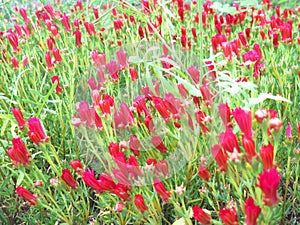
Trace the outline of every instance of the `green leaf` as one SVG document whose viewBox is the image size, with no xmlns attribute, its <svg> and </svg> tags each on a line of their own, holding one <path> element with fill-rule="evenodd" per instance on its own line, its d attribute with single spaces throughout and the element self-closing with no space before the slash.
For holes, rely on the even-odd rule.
<svg viewBox="0 0 300 225">
<path fill-rule="evenodd" d="M 16 185 L 18 186 L 21 185 L 22 182 L 24 178 L 24 172 L 23 171 L 19 171 L 19 174 Z"/>
</svg>

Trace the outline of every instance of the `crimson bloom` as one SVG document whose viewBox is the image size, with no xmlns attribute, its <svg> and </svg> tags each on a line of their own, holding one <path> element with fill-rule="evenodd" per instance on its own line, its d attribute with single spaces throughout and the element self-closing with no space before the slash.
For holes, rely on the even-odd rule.
<svg viewBox="0 0 300 225">
<path fill-rule="evenodd" d="M 77 160 L 74 160 L 70 162 L 70 165 L 78 174 L 83 175 L 83 167 L 81 162 L 78 158 Z"/>
<path fill-rule="evenodd" d="M 11 111 L 13 114 L 18 124 L 18 125 L 21 129 L 25 126 L 26 122 L 20 109 L 18 108 L 14 108 L 12 109 L 11 110 Z"/>
<path fill-rule="evenodd" d="M 33 117 L 28 120 L 29 131 L 28 134 L 30 139 L 36 144 L 38 144 L 48 139 L 48 138 L 43 128 L 39 119 L 35 117 Z"/>
<path fill-rule="evenodd" d="M 231 114 L 231 110 L 227 103 L 221 103 L 218 107 L 219 114 L 221 118 L 225 128 L 230 127 L 231 127 L 231 120 L 230 118 Z"/>
<path fill-rule="evenodd" d="M 167 147 L 165 146 L 160 136 L 153 136 L 152 139 L 152 144 L 153 144 L 155 148 L 157 148 L 160 152 L 165 153 L 168 151 Z"/>
<path fill-rule="evenodd" d="M 167 202 L 171 196 L 171 193 L 165 189 L 167 188 L 165 186 L 157 177 L 154 182 L 154 188 L 156 192 L 160 195 L 164 202 Z"/>
<path fill-rule="evenodd" d="M 63 169 L 61 177 L 61 179 L 65 181 L 72 189 L 76 189 L 77 187 L 78 186 L 76 181 L 71 173 L 69 169 Z"/>
<path fill-rule="evenodd" d="M 264 145 L 260 150 L 260 155 L 262 159 L 264 169 L 267 170 L 274 168 L 275 168 L 274 157 L 274 148 L 272 144 L 268 144 L 270 145 Z"/>
<path fill-rule="evenodd" d="M 201 208 L 195 205 L 195 207 L 194 205 L 192 209 L 193 211 L 193 216 L 196 220 L 202 224 L 207 225 L 205 224 L 210 224 L 211 220 L 211 216 L 209 211 Z"/>
<path fill-rule="evenodd" d="M 232 114 L 238 125 L 244 136 L 251 138 L 252 136 L 252 120 L 251 111 L 243 109 L 239 107 L 234 110 L 233 110 Z"/>
<path fill-rule="evenodd" d="M 98 192 L 102 192 L 101 186 L 100 185 L 95 177 L 94 172 L 93 170 L 88 170 L 83 173 L 83 180 L 87 186 L 91 187 L 92 188 L 96 191 Z"/>
<path fill-rule="evenodd" d="M 131 135 L 130 137 L 129 144 L 130 149 L 134 154 L 135 156 L 139 156 L 140 154 L 140 152 L 141 144 L 139 140 L 135 135 Z"/>
<path fill-rule="evenodd" d="M 245 221 L 246 224 L 249 225 L 256 225 L 257 223 L 257 219 L 259 215 L 261 212 L 261 208 L 258 206 L 254 204 L 254 201 L 252 197 L 249 197 L 245 203 L 244 208 L 246 216 Z"/>
<path fill-rule="evenodd" d="M 279 201 L 279 198 L 277 194 L 277 190 L 279 186 L 280 182 L 281 175 L 278 173 L 276 169 L 272 169 L 268 171 L 266 170 L 264 170 L 262 174 L 259 174 L 258 178 L 259 184 L 257 185 L 262 191 L 264 195 L 264 204 L 268 206 L 271 206 L 275 204 Z"/>
<path fill-rule="evenodd" d="M 208 181 L 211 175 L 210 173 L 205 166 L 200 166 L 198 170 L 198 171 L 199 178 L 200 176 L 203 180 Z"/>
<path fill-rule="evenodd" d="M 251 163 L 253 158 L 256 157 L 256 147 L 255 143 L 252 138 L 244 137 L 242 139 L 242 144 L 245 151 L 247 160 Z"/>
<path fill-rule="evenodd" d="M 198 69 L 194 66 L 190 66 L 187 70 L 188 73 L 192 79 L 196 84 L 198 84 L 200 79 L 200 73 Z"/>
<path fill-rule="evenodd" d="M 73 34 L 75 35 L 75 38 L 76 46 L 79 47 L 82 45 L 81 36 L 81 32 L 78 28 Z"/>
<path fill-rule="evenodd" d="M 12 141 L 12 143 L 13 147 L 8 149 L 7 152 L 8 155 L 11 159 L 13 163 L 13 164 L 17 166 L 20 163 L 24 166 L 28 164 L 30 161 L 30 156 L 25 145 L 25 144 L 21 138 L 14 138 Z"/>
<path fill-rule="evenodd" d="M 52 84 L 53 84 L 57 83 L 56 88 L 56 94 L 64 92 L 63 91 L 63 90 L 60 84 L 59 77 L 57 76 L 53 76 L 52 78 L 51 76 L 51 80 Z"/>
<path fill-rule="evenodd" d="M 218 138 L 219 138 L 219 141 L 224 150 L 233 153 L 235 149 L 238 152 L 240 152 L 240 150 L 236 135 L 233 132 L 231 128 L 227 128 L 225 132 L 222 132 Z"/>
<path fill-rule="evenodd" d="M 20 186 L 18 186 L 17 188 L 16 186 L 16 190 L 15 188 L 17 194 L 25 200 L 29 202 L 32 205 L 36 205 L 37 203 L 37 197 L 31 193 L 31 192 L 24 188 Z"/>
<path fill-rule="evenodd" d="M 148 208 L 145 203 L 143 196 L 140 194 L 136 194 L 138 195 L 135 195 L 134 203 L 138 210 L 143 214 Z"/>
<path fill-rule="evenodd" d="M 229 209 L 230 208 L 223 207 L 225 208 L 223 208 L 219 211 L 219 215 L 223 223 L 227 225 L 236 225 L 240 224 L 238 222 L 238 218 L 236 210 L 234 207 Z"/>
<path fill-rule="evenodd" d="M 225 172 L 226 172 L 228 168 L 228 164 L 227 163 L 228 157 L 224 151 L 222 149 L 220 145 L 214 145 L 211 149 L 211 153 L 216 161 L 218 165 L 219 170 Z"/>
</svg>

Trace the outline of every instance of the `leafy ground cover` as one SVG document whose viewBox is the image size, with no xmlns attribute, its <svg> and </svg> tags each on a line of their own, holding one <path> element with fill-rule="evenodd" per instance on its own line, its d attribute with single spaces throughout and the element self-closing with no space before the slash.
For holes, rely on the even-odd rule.
<svg viewBox="0 0 300 225">
<path fill-rule="evenodd" d="M 141 1 L 103 1 L 5 2 L 1 3 L 0 46 L 1 73 L 0 80 L 0 176 L 0 219 L 3 224 L 198 224 L 295 224 L 300 220 L 299 184 L 300 124 L 299 100 L 300 6 L 293 2 L 273 1 L 220 1 L 145 0 Z"/>
</svg>

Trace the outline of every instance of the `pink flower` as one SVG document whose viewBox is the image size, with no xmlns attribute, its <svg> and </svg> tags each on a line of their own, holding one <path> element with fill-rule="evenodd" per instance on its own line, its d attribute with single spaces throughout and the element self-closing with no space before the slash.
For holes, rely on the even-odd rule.
<svg viewBox="0 0 300 225">
<path fill-rule="evenodd" d="M 279 186 L 280 182 L 281 175 L 278 173 L 276 169 L 272 169 L 268 171 L 266 170 L 264 170 L 262 174 L 259 174 L 258 179 L 259 182 L 257 186 L 261 189 L 264 195 L 264 204 L 268 206 L 271 206 L 275 204 L 279 201 L 279 198 L 277 194 L 277 190 Z"/>
<path fill-rule="evenodd" d="M 249 225 L 256 225 L 257 223 L 257 219 L 259 215 L 261 212 L 261 208 L 258 206 L 254 204 L 254 201 L 252 197 L 249 197 L 245 203 L 244 208 L 246 216 L 245 221 L 246 224 Z"/>
<path fill-rule="evenodd" d="M 288 122 L 288 124 L 286 128 L 286 134 L 287 138 L 291 139 L 292 137 L 292 128 L 290 122 Z"/>
</svg>

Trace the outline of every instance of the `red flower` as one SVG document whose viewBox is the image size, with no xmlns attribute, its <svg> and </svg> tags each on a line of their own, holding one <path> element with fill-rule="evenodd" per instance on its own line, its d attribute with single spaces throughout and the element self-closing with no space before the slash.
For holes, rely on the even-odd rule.
<svg viewBox="0 0 300 225">
<path fill-rule="evenodd" d="M 52 78 L 51 76 L 51 80 L 52 84 L 53 84 L 57 83 L 56 88 L 56 94 L 64 92 L 63 91 L 63 90 L 60 84 L 59 77 L 57 76 L 53 76 Z"/>
<path fill-rule="evenodd" d="M 25 200 L 29 202 L 32 205 L 36 205 L 37 203 L 37 197 L 31 193 L 31 192 L 24 188 L 20 186 L 19 186 L 15 189 L 17 193 L 17 194 Z"/>
<path fill-rule="evenodd" d="M 137 71 L 135 67 L 130 67 L 129 70 L 132 81 L 134 81 L 138 79 L 138 76 Z"/>
<path fill-rule="evenodd" d="M 128 192 L 129 191 L 128 187 L 122 184 L 119 184 L 115 186 L 113 190 L 114 195 L 115 194 L 121 199 L 125 201 L 131 200 L 129 199 L 131 198 Z"/>
<path fill-rule="evenodd" d="M 118 128 L 124 128 L 131 125 L 134 121 L 134 118 L 132 112 L 130 110 L 129 106 L 125 103 L 124 102 L 120 104 L 120 111 L 115 112 L 114 117 L 114 123 L 117 129 Z"/>
<path fill-rule="evenodd" d="M 83 172 L 83 167 L 80 160 L 78 159 L 79 160 L 74 160 L 70 162 L 70 165 L 78 174 L 83 175 L 84 171 Z"/>
<path fill-rule="evenodd" d="M 55 48 L 52 50 L 52 52 L 56 63 L 60 63 L 62 60 L 62 59 L 59 49 Z"/>
<path fill-rule="evenodd" d="M 44 141 L 48 139 L 47 135 L 46 135 L 44 130 L 39 119 L 35 117 L 33 117 L 28 120 L 29 131 L 28 134 L 31 140 L 36 144 L 37 144 Z"/>
<path fill-rule="evenodd" d="M 156 192 L 160 195 L 164 202 L 167 202 L 171 196 L 170 192 L 166 190 L 165 186 L 157 177 L 154 182 L 154 188 Z"/>
<path fill-rule="evenodd" d="M 268 144 L 270 145 L 264 145 L 260 150 L 260 155 L 262 159 L 264 169 L 267 170 L 275 168 L 274 157 L 274 148 L 272 144 Z"/>
<path fill-rule="evenodd" d="M 128 173 L 131 178 L 136 178 L 140 176 L 142 176 L 142 172 L 139 167 L 138 161 L 137 160 L 134 156 L 130 156 L 128 159 L 127 168 Z"/>
<path fill-rule="evenodd" d="M 264 109 L 258 109 L 255 113 L 255 115 L 254 115 L 256 119 L 259 123 L 262 123 L 264 119 L 267 119 L 268 117 L 268 111 Z"/>
<path fill-rule="evenodd" d="M 153 136 L 152 138 L 152 142 L 153 146 L 159 150 L 160 152 L 165 153 L 169 150 L 167 148 L 164 144 L 160 136 Z"/>
<path fill-rule="evenodd" d="M 154 126 L 152 117 L 149 115 L 147 115 L 144 120 L 145 125 L 147 128 L 149 133 L 155 132 L 154 131 Z"/>
<path fill-rule="evenodd" d="M 11 60 L 12 64 L 15 70 L 16 69 L 19 67 L 19 63 L 17 58 L 16 57 L 12 57 Z"/>
<path fill-rule="evenodd" d="M 245 151 L 247 160 L 251 163 L 252 162 L 252 158 L 255 157 L 256 157 L 256 147 L 255 143 L 252 138 L 243 137 L 242 140 L 242 144 Z"/>
<path fill-rule="evenodd" d="M 13 163 L 13 164 L 17 166 L 19 163 L 23 164 L 23 166 L 27 165 L 30 161 L 30 156 L 25 145 L 25 144 L 21 138 L 14 138 L 12 141 L 12 143 L 13 147 L 8 149 L 7 152 L 8 155 L 11 159 Z"/>
<path fill-rule="evenodd" d="M 161 173 L 166 177 L 168 177 L 170 175 L 167 162 L 164 160 L 162 160 L 158 162 L 155 165 L 155 169 L 154 173 L 158 175 Z"/>
<path fill-rule="evenodd" d="M 254 204 L 254 201 L 252 197 L 249 197 L 245 203 L 244 209 L 246 214 L 245 223 L 248 225 L 255 225 L 258 223 L 256 222 L 258 217 L 261 212 L 261 208 L 258 206 Z"/>
<path fill-rule="evenodd" d="M 143 196 L 140 194 L 136 194 L 138 195 L 135 195 L 134 203 L 138 210 L 143 214 L 148 208 L 145 203 Z"/>
<path fill-rule="evenodd" d="M 236 225 L 240 224 L 238 222 L 238 217 L 236 211 L 236 209 L 234 207 L 229 209 L 225 207 L 219 211 L 219 215 L 223 223 L 227 225 Z"/>
<path fill-rule="evenodd" d="M 76 46 L 79 47 L 82 45 L 81 38 L 81 32 L 78 28 L 73 34 L 75 35 Z"/>
<path fill-rule="evenodd" d="M 192 79 L 196 84 L 198 84 L 200 79 L 200 73 L 198 69 L 194 66 L 190 66 L 187 70 L 188 73 Z"/>
<path fill-rule="evenodd" d="M 117 59 L 121 67 L 122 68 L 126 68 L 128 65 L 129 64 L 126 58 L 126 53 L 125 51 L 121 49 L 122 50 L 117 51 L 116 54 Z"/>
<path fill-rule="evenodd" d="M 125 206 L 123 202 L 118 202 L 115 207 L 115 211 L 119 212 L 123 212 L 122 211 Z"/>
<path fill-rule="evenodd" d="M 131 135 L 130 137 L 129 144 L 130 149 L 134 154 L 135 156 L 139 156 L 140 154 L 140 152 L 141 144 L 139 140 L 135 135 Z"/>
<path fill-rule="evenodd" d="M 68 16 L 67 16 L 65 12 L 64 15 L 60 18 L 62 18 L 62 22 L 64 26 L 65 30 L 67 33 L 71 31 L 69 30 L 71 30 Z"/>
<path fill-rule="evenodd" d="M 84 25 L 87 31 L 90 36 L 92 35 L 96 35 L 96 33 L 95 28 L 93 23 L 88 22 L 84 22 Z"/>
<path fill-rule="evenodd" d="M 26 24 L 27 23 L 30 21 L 27 16 L 26 10 L 24 8 L 20 8 L 19 10 L 20 14 L 23 18 Z"/>
<path fill-rule="evenodd" d="M 66 169 L 62 170 L 62 172 L 61 179 L 65 181 L 72 189 L 76 189 L 77 187 L 77 183 L 70 171 L 69 169 Z"/>
<path fill-rule="evenodd" d="M 83 180 L 87 186 L 91 187 L 92 188 L 96 191 L 101 193 L 102 191 L 103 193 L 102 187 L 101 189 L 100 185 L 94 175 L 94 171 L 92 170 L 88 170 L 83 173 Z"/>
<path fill-rule="evenodd" d="M 241 108 L 235 108 L 237 109 L 233 110 L 232 114 L 234 118 L 239 126 L 241 131 L 242 131 L 243 135 L 249 138 L 253 137 L 252 136 L 252 120 L 251 111 L 245 110 Z"/>
<path fill-rule="evenodd" d="M 225 132 L 222 132 L 218 138 L 219 138 L 219 141 L 224 150 L 229 152 L 232 153 L 233 153 L 235 149 L 238 152 L 240 152 L 240 150 L 236 135 L 233 132 L 231 128 L 227 128 Z"/>
<path fill-rule="evenodd" d="M 231 122 L 230 115 L 231 117 L 231 112 L 230 108 L 227 103 L 221 103 L 218 107 L 219 114 L 221 118 L 225 128 L 231 127 Z"/>
<path fill-rule="evenodd" d="M 8 31 L 6 34 L 7 37 L 13 49 L 13 52 L 16 52 L 20 50 L 18 43 L 18 38 L 16 34 L 11 31 Z"/>
<path fill-rule="evenodd" d="M 300 137 L 300 122 L 298 122 L 297 127 L 298 133 L 298 137 Z"/>
<path fill-rule="evenodd" d="M 205 134 L 211 131 L 209 129 L 206 125 L 206 124 L 211 122 L 211 118 L 208 116 L 207 116 L 205 112 L 199 111 L 196 114 L 196 120 L 200 126 L 203 133 Z"/>
<path fill-rule="evenodd" d="M 282 127 L 283 123 L 279 118 L 275 117 L 276 118 L 271 118 L 268 125 L 269 130 L 274 130 L 275 132 L 279 132 L 280 128 Z"/>
<path fill-rule="evenodd" d="M 210 89 L 209 88 L 209 87 L 206 82 L 203 81 L 203 85 L 200 88 L 201 94 L 204 101 L 207 107 L 209 107 L 213 104 L 212 103 L 213 94 L 212 94 Z"/>
<path fill-rule="evenodd" d="M 192 207 L 193 212 L 193 216 L 196 220 L 202 224 L 207 225 L 205 224 L 210 224 L 211 220 L 211 217 L 210 212 L 195 205 L 195 206 Z"/>
<path fill-rule="evenodd" d="M 228 157 L 225 152 L 224 153 L 220 145 L 214 145 L 211 149 L 211 153 L 216 161 L 218 165 L 219 170 L 225 172 L 227 171 L 228 167 L 227 163 Z"/>
<path fill-rule="evenodd" d="M 262 191 L 264 195 L 264 204 L 268 206 L 271 206 L 275 204 L 279 201 L 279 198 L 277 194 L 277 190 L 279 186 L 280 182 L 281 175 L 278 173 L 276 169 L 272 169 L 268 171 L 266 170 L 261 174 L 259 174 L 258 178 L 259 184 L 257 185 Z"/>
<path fill-rule="evenodd" d="M 112 178 L 112 177 L 108 176 L 110 175 L 105 174 L 101 174 L 99 177 L 98 182 L 100 189 L 101 187 L 101 192 L 106 191 L 108 191 L 113 192 L 116 187 L 116 185 Z"/>
<path fill-rule="evenodd" d="M 53 68 L 54 64 L 52 62 L 51 56 L 49 51 L 48 50 L 45 54 L 45 58 L 47 69 L 50 70 Z"/>
<path fill-rule="evenodd" d="M 200 166 L 198 170 L 198 171 L 199 178 L 200 176 L 203 180 L 208 181 L 211 175 L 210 173 L 205 166 Z"/>
<path fill-rule="evenodd" d="M 25 126 L 26 122 L 20 109 L 18 108 L 13 108 L 11 111 L 13 114 L 18 124 L 18 125 L 21 129 Z"/>
</svg>

